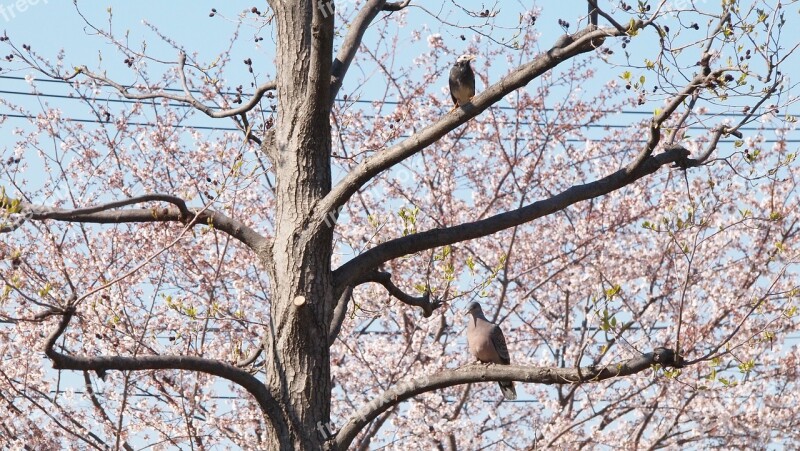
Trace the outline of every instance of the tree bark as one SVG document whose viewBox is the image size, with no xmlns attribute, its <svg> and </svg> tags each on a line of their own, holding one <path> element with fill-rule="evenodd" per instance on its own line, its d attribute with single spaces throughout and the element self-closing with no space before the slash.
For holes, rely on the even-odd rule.
<svg viewBox="0 0 800 451">
<path fill-rule="evenodd" d="M 331 190 L 330 158 L 331 150 L 330 103 L 319 100 L 329 98 L 331 73 L 333 30 L 333 15 L 316 7 L 316 2 L 299 1 L 273 2 L 278 37 L 277 60 L 277 82 L 280 111 L 275 125 L 273 148 L 268 149 L 275 168 L 277 206 L 273 244 L 269 250 L 271 257 L 266 259 L 271 282 L 271 328 L 269 332 L 266 361 L 266 384 L 276 397 L 288 426 L 288 436 L 283 436 L 271 426 L 267 432 L 271 449 L 322 449 L 326 437 L 322 426 L 329 422 L 331 392 L 328 335 L 335 300 L 330 266 L 332 251 L 332 227 L 321 228 L 314 234 L 303 234 L 316 203 Z"/>
</svg>

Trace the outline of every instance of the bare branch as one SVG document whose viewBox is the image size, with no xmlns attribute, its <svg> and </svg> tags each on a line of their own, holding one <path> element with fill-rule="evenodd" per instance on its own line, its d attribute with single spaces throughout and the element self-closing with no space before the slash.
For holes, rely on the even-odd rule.
<svg viewBox="0 0 800 451">
<path fill-rule="evenodd" d="M 253 349 L 249 355 L 242 360 L 238 360 L 235 364 L 236 367 L 243 368 L 248 366 L 254 363 L 258 357 L 262 354 L 263 350 L 264 350 L 265 344 L 264 340 L 262 340 L 255 349 Z"/>
<path fill-rule="evenodd" d="M 694 108 L 699 97 L 700 91 L 696 89 L 693 93 L 690 100 L 687 105 L 685 110 L 681 116 L 676 123 L 672 126 L 672 130 L 669 135 L 666 145 L 674 145 L 679 133 L 684 126 L 687 120 L 691 114 Z"/>
<path fill-rule="evenodd" d="M 399 11 L 405 8 L 410 4 L 410 0 L 405 0 L 401 2 L 388 2 L 383 6 L 383 10 L 385 11 L 389 11 L 393 12 L 395 11 Z"/>
<path fill-rule="evenodd" d="M 614 364 L 600 367 L 592 366 L 580 368 L 536 367 L 512 365 L 491 365 L 473 364 L 424 376 L 404 383 L 399 383 L 356 412 L 337 434 L 335 440 L 336 449 L 346 450 L 362 428 L 388 409 L 404 401 L 420 394 L 443 388 L 470 383 L 494 381 L 514 381 L 544 384 L 570 384 L 591 383 L 613 378 L 633 375 L 650 369 L 657 364 L 662 366 L 679 368 L 683 366 L 673 350 L 661 347 L 637 357 Z"/>
<path fill-rule="evenodd" d="M 89 78 L 101 83 L 112 87 L 127 99 L 140 100 L 158 99 L 163 98 L 188 104 L 212 118 L 221 118 L 242 115 L 253 109 L 260 101 L 266 92 L 276 89 L 277 85 L 275 81 L 269 81 L 258 86 L 249 101 L 236 108 L 217 110 L 210 106 L 204 104 L 195 98 L 189 88 L 185 73 L 186 55 L 181 51 L 178 62 L 178 70 L 184 92 L 183 95 L 162 91 L 143 93 L 133 93 L 129 92 L 130 87 L 125 86 L 110 79 L 104 75 L 93 73 L 85 66 L 78 68 L 76 74 L 62 79 L 69 80 L 79 73 L 83 74 Z"/>
<path fill-rule="evenodd" d="M 191 225 L 202 224 L 211 226 L 232 236 L 257 252 L 266 247 L 268 239 L 241 222 L 218 212 L 206 209 L 197 211 L 189 210 L 184 200 L 172 195 L 160 194 L 149 194 L 95 206 L 76 209 L 65 209 L 36 205 L 25 202 L 19 203 L 20 215 L 23 219 L 42 220 L 49 219 L 66 222 L 94 223 L 103 224 L 160 222 L 178 222 L 186 224 L 193 220 Z M 146 202 L 166 201 L 176 206 L 167 208 L 132 209 L 114 210 L 121 207 Z M 0 229 L 0 233 L 10 232 L 17 227 L 6 226 Z"/>
<path fill-rule="evenodd" d="M 597 15 L 599 15 L 606 19 L 613 26 L 622 33 L 624 33 L 628 30 L 620 24 L 611 16 L 603 10 L 598 7 L 596 0 L 588 0 L 590 17 L 590 24 L 597 26 L 598 24 L 598 20 Z"/>
<path fill-rule="evenodd" d="M 130 205 L 147 202 L 153 202 L 160 201 L 170 203 L 176 206 L 183 216 L 182 221 L 188 220 L 192 215 L 183 199 L 175 196 L 164 194 L 147 194 L 117 201 L 114 201 L 96 206 L 69 210 L 53 209 L 49 209 L 45 214 L 49 215 L 43 219 L 63 219 L 73 217 L 85 216 Z M 31 212 L 44 207 L 38 207 L 28 204 Z"/>
<path fill-rule="evenodd" d="M 339 333 L 346 314 L 347 308 L 353 289 L 351 286 L 347 286 L 342 292 L 342 293 L 337 301 L 334 311 L 332 320 L 329 328 L 328 339 L 329 346 L 332 345 Z"/>
<path fill-rule="evenodd" d="M 371 282 L 378 283 L 384 286 L 391 295 L 407 305 L 411 306 L 420 307 L 423 311 L 423 317 L 430 317 L 437 308 L 441 307 L 442 303 L 439 299 L 432 301 L 430 299 L 430 291 L 427 289 L 423 296 L 418 297 L 412 296 L 404 292 L 391 281 L 391 273 L 382 271 L 374 271 L 367 275 L 363 282 Z"/>
<path fill-rule="evenodd" d="M 90 399 L 92 404 L 97 412 L 100 414 L 102 419 L 108 424 L 113 426 L 113 422 L 106 411 L 101 404 L 96 394 L 92 385 L 90 376 L 88 372 L 84 371 L 83 374 L 85 390 Z M 128 442 L 123 440 L 120 445 L 127 451 L 133 451 L 133 447 Z M 120 435 L 118 435 L 117 440 L 120 441 Z"/>
<path fill-rule="evenodd" d="M 440 229 L 434 229 L 412 234 L 382 243 L 350 260 L 334 271 L 335 283 L 340 286 L 359 283 L 366 280 L 369 273 L 382 264 L 395 258 L 433 248 L 486 236 L 533 220 L 561 210 L 577 202 L 594 198 L 607 194 L 655 172 L 665 164 L 686 162 L 689 153 L 685 148 L 675 146 L 657 155 L 648 157 L 630 174 L 625 167 L 601 179 L 582 185 L 575 185 L 549 198 L 481 220 Z"/>
<path fill-rule="evenodd" d="M 377 434 L 385 423 L 395 412 L 396 408 L 393 408 L 381 414 L 377 419 L 368 429 L 364 436 L 361 437 L 360 442 L 356 444 L 356 451 L 369 451 L 371 448 L 372 440 Z"/>
<path fill-rule="evenodd" d="M 71 305 L 63 310 L 46 312 L 40 318 L 59 315 L 61 316 L 58 326 L 47 338 L 43 349 L 46 356 L 52 360 L 54 369 L 63 370 L 92 371 L 103 373 L 110 370 L 127 371 L 158 370 L 183 370 L 200 372 L 223 378 L 237 384 L 249 392 L 257 401 L 262 411 L 278 431 L 289 433 L 277 402 L 269 389 L 259 380 L 245 371 L 222 361 L 187 355 L 156 355 L 131 357 L 119 356 L 80 357 L 59 353 L 54 348 L 56 341 L 63 334 L 76 311 L 75 307 Z"/>
<path fill-rule="evenodd" d="M 703 163 L 709 158 L 715 149 L 717 144 L 723 135 L 733 135 L 742 140 L 743 134 L 738 130 L 744 125 L 752 120 L 755 116 L 759 108 L 778 90 L 778 86 L 782 83 L 783 77 L 776 77 L 772 86 L 768 88 L 762 97 L 753 107 L 749 109 L 747 114 L 733 127 L 721 126 L 716 127 L 709 144 L 703 154 L 697 158 L 697 163 Z"/>
<path fill-rule="evenodd" d="M 313 32 L 311 37 L 312 41 L 309 63 L 308 80 L 309 86 L 313 88 L 309 94 L 313 95 L 315 99 L 333 98 L 332 87 L 330 83 L 332 76 L 334 62 L 330 60 L 333 53 L 334 29 L 335 15 L 326 13 L 322 2 L 313 1 L 311 5 L 313 18 L 312 23 Z M 328 103 L 319 100 L 320 109 L 318 113 L 325 115 L 327 123 L 332 104 L 332 100 Z M 282 7 L 289 10 L 297 7 L 295 5 L 287 4 Z M 334 6 L 334 1 L 329 1 L 328 7 Z M 290 80 L 282 80 L 282 82 L 294 83 Z"/>
<path fill-rule="evenodd" d="M 349 31 L 332 65 L 331 79 L 330 100 L 332 105 L 343 83 L 346 74 L 361 44 L 364 34 L 375 18 L 379 13 L 387 8 L 397 7 L 397 9 L 387 9 L 393 11 L 401 9 L 409 3 L 407 0 L 402 7 L 396 3 L 387 3 L 386 0 L 369 0 L 349 26 Z"/>
<path fill-rule="evenodd" d="M 598 20 L 599 16 L 599 8 L 598 8 L 595 0 L 588 0 L 588 10 L 589 24 L 592 25 L 597 26 L 599 22 Z"/>
<path fill-rule="evenodd" d="M 718 77 L 725 72 L 721 69 L 708 73 L 707 75 L 701 74 L 696 75 L 693 79 L 681 92 L 671 99 L 664 109 L 657 114 L 651 121 L 649 129 L 649 137 L 647 142 L 634 161 L 628 164 L 624 171 L 631 173 L 637 171 L 640 166 L 648 159 L 661 141 L 661 128 L 665 121 L 667 121 L 683 102 L 702 87 L 715 82 Z"/>
</svg>

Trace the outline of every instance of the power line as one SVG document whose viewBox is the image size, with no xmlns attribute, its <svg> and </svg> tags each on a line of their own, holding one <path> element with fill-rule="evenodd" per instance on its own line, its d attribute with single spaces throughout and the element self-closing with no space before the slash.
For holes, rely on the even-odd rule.
<svg viewBox="0 0 800 451">
<path fill-rule="evenodd" d="M 0 94 L 16 95 L 49 98 L 53 98 L 69 100 L 84 100 L 84 98 L 70 95 L 17 91 L 0 90 Z M 122 98 L 115 99 L 111 98 L 106 99 L 94 98 L 87 98 L 85 99 L 100 103 L 110 103 L 133 104 L 143 103 L 143 101 L 139 100 L 126 99 Z M 171 107 L 191 107 L 191 105 L 184 103 L 174 102 L 166 104 Z M 221 110 L 221 107 L 213 106 L 209 106 L 213 110 Z"/>
<path fill-rule="evenodd" d="M 86 98 L 70 95 L 20 91 L 0 90 L 0 94 L 15 95 L 42 98 L 50 98 L 68 100 L 89 100 L 100 103 L 138 104 L 144 102 L 140 100 L 136 100 L 119 98 Z M 577 128 L 604 128 L 623 129 L 631 127 L 631 124 L 612 124 L 591 123 L 587 124 L 571 124 Z M 513 121 L 514 125 L 536 125 L 543 126 L 548 124 L 545 122 L 518 121 Z M 166 106 L 177 107 L 194 108 L 187 103 L 171 102 Z M 759 131 L 759 127 L 740 127 L 739 130 L 746 131 Z M 686 130 L 706 130 L 706 127 L 696 126 L 688 126 Z M 623 113 L 638 114 L 650 114 L 646 112 L 628 111 Z M 363 115 L 362 117 L 369 119 L 374 119 L 379 116 L 371 115 Z M 219 111 L 224 109 L 218 106 L 210 106 L 210 109 Z M 509 121 L 503 121 L 503 124 L 513 124 Z"/>
<path fill-rule="evenodd" d="M 0 90 L 0 94 L 42 97 L 69 100 L 89 100 L 100 102 L 127 104 L 136 104 L 141 102 L 137 100 L 119 98 L 115 99 L 87 99 L 71 95 L 4 90 Z M 172 124 L 160 124 L 153 122 L 127 122 L 126 125 L 137 127 L 154 127 L 166 125 L 173 128 L 211 131 L 240 132 L 240 128 L 219 126 Z M 624 129 L 633 126 L 629 124 L 576 124 L 574 127 L 588 129 Z M 617 144 L 637 144 L 646 143 L 647 139 L 605 139 L 599 138 L 598 141 Z M 70 118 L 64 118 L 65 121 L 78 123 L 113 124 L 111 120 L 105 121 L 98 119 Z M 632 110 L 597 110 L 596 113 L 602 113 L 611 114 L 616 113 L 637 115 L 652 114 L 648 112 Z M 5 118 L 31 120 L 31 116 L 13 113 L 0 113 L 0 117 Z M 800 139 L 765 139 L 763 143 L 800 143 Z M 35 82 L 63 84 L 68 84 L 69 81 L 35 78 Z M 19 81 L 29 81 L 24 77 L 0 75 L 0 79 Z M 507 142 L 511 141 L 518 142 L 528 141 L 532 138 L 505 137 L 500 139 Z M 581 138 L 568 138 L 561 141 L 568 143 L 584 143 L 587 139 Z M 192 108 L 187 104 L 179 102 L 170 102 L 167 106 Z M 713 116 L 743 116 L 745 113 L 721 113 Z M 460 136 L 452 138 L 458 140 L 466 140 L 481 139 L 471 136 Z M 167 92 L 184 92 L 183 90 L 174 88 L 162 88 Z M 745 131 L 762 131 L 757 127 L 741 127 Z M 737 140 L 731 138 L 720 139 L 720 143 L 732 143 Z M 493 106 L 502 110 L 516 110 L 510 106 Z M 348 100 L 357 103 L 371 103 L 376 102 L 369 100 Z M 534 122 L 514 122 L 515 125 L 533 125 Z M 689 126 L 687 130 L 707 130 L 702 127 Z M 239 95 L 239 92 L 222 91 L 221 94 L 234 95 Z M 412 135 L 400 135 L 396 138 L 405 139 Z M 543 111 L 562 111 L 551 108 L 544 108 Z M 383 101 L 388 104 L 400 104 L 396 101 Z M 365 118 L 372 119 L 376 116 L 366 115 Z M 198 90 L 189 90 L 194 93 L 202 93 Z M 211 109 L 218 110 L 222 108 L 215 106 Z M 535 123 L 539 125 L 546 125 L 543 123 Z"/>
<path fill-rule="evenodd" d="M 175 128 L 186 128 L 215 131 L 241 131 L 240 129 L 233 127 L 202 126 L 177 124 L 159 124 L 151 122 L 126 122 L 125 125 L 136 126 L 156 127 L 166 125 Z M 112 125 L 115 123 L 114 122 L 95 119 L 67 118 L 62 119 L 67 122 L 107 124 Z M 25 115 L 19 114 L 0 113 L 0 117 L 19 119 L 30 119 L 33 117 Z"/>
<path fill-rule="evenodd" d="M 156 127 L 165 125 L 173 128 L 190 129 L 213 131 L 243 131 L 235 127 L 209 126 L 177 124 L 160 124 L 152 122 L 126 122 L 125 124 L 131 126 Z M 648 139 L 615 139 L 599 138 L 594 140 L 608 143 L 637 144 L 646 143 Z M 105 124 L 115 124 L 111 121 L 105 121 L 97 119 L 71 118 L 62 119 L 67 122 Z M 12 119 L 24 119 L 31 120 L 32 116 L 13 113 L 0 113 L 0 117 Z M 761 142 L 768 143 L 800 143 L 800 138 L 796 139 L 765 139 Z M 476 138 L 471 135 L 465 135 L 451 138 L 459 141 L 464 140 L 474 140 L 495 141 L 495 138 Z M 567 138 L 559 141 L 570 143 L 584 143 L 593 138 Z M 532 138 L 522 137 L 504 137 L 499 140 L 521 142 L 533 140 Z M 734 138 L 719 139 L 719 143 L 732 143 L 736 141 Z M 404 134 L 396 137 L 400 139 L 405 139 L 413 136 Z M 595 128 L 604 128 L 605 126 L 596 125 Z"/>
<path fill-rule="evenodd" d="M 398 105 L 403 102 L 398 101 L 386 100 L 352 99 L 336 98 L 335 101 L 364 104 L 383 103 L 381 104 Z M 652 111 L 630 110 L 595 110 L 596 113 L 611 114 L 652 115 Z M 714 114 L 709 113 L 705 116 L 720 117 L 743 117 L 748 113 L 723 112 Z M 39 78 L 32 78 L 31 82 L 65 84 L 72 84 L 68 81 Z M 0 75 L 0 79 L 29 82 L 27 78 L 19 76 Z M 489 108 L 516 111 L 517 108 L 510 106 L 495 105 Z M 158 88 L 165 92 L 184 93 L 184 89 L 174 88 Z M 218 91 L 219 94 L 233 96 L 244 95 L 235 91 Z M 552 112 L 559 112 L 564 110 L 557 108 L 540 108 L 539 111 Z M 206 94 L 198 89 L 188 89 L 191 94 Z M 117 99 L 120 101 L 138 103 L 139 101 L 128 99 Z M 220 109 L 220 107 L 210 107 L 213 109 Z M 251 94 L 243 94 L 249 96 Z"/>
</svg>

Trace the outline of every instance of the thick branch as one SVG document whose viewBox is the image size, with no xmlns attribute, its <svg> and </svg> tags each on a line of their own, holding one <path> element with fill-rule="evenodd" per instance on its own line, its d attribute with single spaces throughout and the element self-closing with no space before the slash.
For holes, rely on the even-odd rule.
<svg viewBox="0 0 800 451">
<path fill-rule="evenodd" d="M 595 0 L 588 0 L 588 12 L 589 24 L 592 25 L 597 26 L 599 22 L 598 20 L 599 14 L 598 8 Z"/>
<path fill-rule="evenodd" d="M 61 315 L 58 327 L 48 336 L 43 350 L 46 356 L 52 360 L 54 369 L 63 370 L 92 371 L 102 374 L 109 370 L 128 371 L 157 370 L 185 370 L 205 373 L 226 379 L 244 388 L 255 398 L 263 412 L 278 430 L 288 435 L 288 430 L 274 397 L 263 383 L 247 372 L 222 361 L 187 355 L 176 355 L 166 356 L 156 355 L 131 357 L 117 356 L 79 357 L 60 353 L 54 349 L 55 343 L 64 332 L 76 311 L 74 307 L 69 307 L 65 310 L 40 316 L 40 318 L 56 315 Z"/>
<path fill-rule="evenodd" d="M 660 154 L 648 158 L 635 170 L 629 173 L 626 167 L 603 178 L 586 184 L 573 186 L 554 196 L 517 209 L 495 215 L 486 219 L 441 229 L 434 229 L 401 237 L 382 243 L 352 259 L 337 269 L 334 274 L 336 285 L 357 284 L 367 279 L 370 272 L 384 263 L 393 259 L 425 250 L 482 237 L 525 223 L 561 210 L 572 204 L 604 195 L 621 188 L 645 176 L 652 174 L 666 164 L 684 162 L 690 153 L 682 147 L 673 147 Z"/>
<path fill-rule="evenodd" d="M 187 220 L 191 217 L 191 213 L 187 207 L 184 200 L 175 196 L 163 194 L 148 194 L 121 200 L 109 202 L 100 205 L 69 210 L 65 210 L 43 207 L 39 207 L 29 204 L 28 207 L 32 213 L 36 209 L 47 209 L 48 219 L 60 219 L 62 217 L 91 215 L 97 213 L 139 203 L 160 201 L 170 203 L 176 206 L 183 217 L 183 221 Z"/>
<path fill-rule="evenodd" d="M 626 28 L 620 24 L 611 16 L 603 10 L 598 7 L 596 0 L 588 0 L 590 20 L 589 21 L 590 25 L 598 26 L 598 19 L 597 15 L 601 16 L 607 20 L 617 29 L 622 33 L 626 33 Z"/>
<path fill-rule="evenodd" d="M 20 214 L 24 219 L 41 220 L 49 219 L 66 222 L 96 223 L 101 224 L 161 222 L 178 222 L 186 224 L 193 220 L 192 225 L 199 224 L 207 225 L 226 233 L 240 241 L 255 251 L 263 249 L 267 244 L 268 239 L 246 225 L 221 213 L 206 209 L 199 211 L 190 210 L 186 205 L 185 201 L 175 196 L 160 194 L 150 194 L 90 207 L 75 209 L 65 209 L 36 205 L 24 202 L 19 204 Z M 132 209 L 114 210 L 118 208 L 139 203 L 158 201 L 171 203 L 176 207 L 141 209 Z M 10 227 L 0 229 L 0 233 L 11 231 Z"/>
<path fill-rule="evenodd" d="M 243 359 L 236 361 L 235 364 L 236 367 L 243 368 L 252 365 L 261 354 L 264 350 L 265 344 L 263 338 L 259 343 L 257 347 L 251 351 L 249 355 Z"/>
<path fill-rule="evenodd" d="M 573 384 L 598 382 L 606 379 L 629 376 L 648 370 L 656 364 L 666 367 L 682 367 L 681 361 L 677 360 L 673 350 L 665 348 L 656 348 L 654 351 L 616 364 L 599 367 L 567 368 L 547 367 L 535 367 L 512 365 L 497 365 L 485 366 L 478 363 L 451 370 L 447 370 L 428 375 L 403 383 L 399 383 L 359 410 L 338 432 L 335 439 L 336 449 L 345 450 L 363 427 L 388 409 L 417 395 L 435 390 L 468 383 L 493 381 L 514 381 L 544 384 Z"/>
<path fill-rule="evenodd" d="M 410 4 L 410 0 L 405 0 L 401 2 L 388 2 L 384 5 L 383 10 L 386 11 L 394 12 L 395 11 L 399 11 L 405 8 Z"/>
<path fill-rule="evenodd" d="M 334 29 L 335 17 L 333 13 L 334 1 L 327 2 L 319 1 L 310 1 L 313 15 L 312 22 L 312 41 L 308 75 L 308 86 L 312 88 L 310 92 L 320 107 L 320 112 L 328 116 L 335 95 L 332 91 L 332 87 L 329 83 L 332 78 L 333 66 L 334 62 L 330 59 L 333 53 Z M 329 98 L 332 100 L 327 104 L 318 100 Z M 284 7 L 289 9 L 297 7 L 287 3 Z"/>
<path fill-rule="evenodd" d="M 364 34 L 378 14 L 382 11 L 398 11 L 408 6 L 411 0 L 406 0 L 402 2 L 388 2 L 385 0 L 369 0 L 349 26 L 349 31 L 332 65 L 330 98 L 330 102 L 333 103 L 343 83 L 346 74 L 361 44 Z"/>
<path fill-rule="evenodd" d="M 337 301 L 330 326 L 329 325 L 328 340 L 329 346 L 333 344 L 339 333 L 347 312 L 347 308 L 353 289 L 352 287 L 348 286 L 342 292 Z"/>
<path fill-rule="evenodd" d="M 517 68 L 498 82 L 490 86 L 483 92 L 475 96 L 471 101 L 410 137 L 395 145 L 366 159 L 349 173 L 319 203 L 307 233 L 312 234 L 320 227 L 324 226 L 328 213 L 334 211 L 343 204 L 359 189 L 380 173 L 425 148 L 499 101 L 505 96 L 565 61 L 577 55 L 591 51 L 595 48 L 594 42 L 602 41 L 606 36 L 615 36 L 621 33 L 617 29 L 611 28 L 596 29 L 592 28 L 577 32 L 570 40 L 539 55 L 532 61 Z"/>
<path fill-rule="evenodd" d="M 381 284 L 385 287 L 389 294 L 406 304 L 410 306 L 420 307 L 423 311 L 423 317 L 430 317 L 435 309 L 439 308 L 443 303 L 439 300 L 430 301 L 430 291 L 426 291 L 423 296 L 418 297 L 412 296 L 404 292 L 391 281 L 391 273 L 380 271 L 374 271 L 367 275 L 363 282 L 372 282 Z"/>
</svg>

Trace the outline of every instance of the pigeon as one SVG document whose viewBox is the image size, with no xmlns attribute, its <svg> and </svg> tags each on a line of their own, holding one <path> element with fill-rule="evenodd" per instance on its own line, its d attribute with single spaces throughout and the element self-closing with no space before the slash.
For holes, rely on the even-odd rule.
<svg viewBox="0 0 800 451">
<path fill-rule="evenodd" d="M 499 326 L 487 320 L 478 302 L 471 302 L 466 312 L 471 315 L 467 329 L 467 338 L 469 350 L 480 362 L 510 365 L 510 359 L 504 336 Z M 506 400 L 515 400 L 517 395 L 512 381 L 502 381 L 498 383 Z"/>
<path fill-rule="evenodd" d="M 469 63 L 477 58 L 473 55 L 469 54 L 464 54 L 459 57 L 450 72 L 449 79 L 449 84 L 451 96 L 455 105 L 454 110 L 458 107 L 470 102 L 475 93 L 475 75 Z"/>
</svg>

